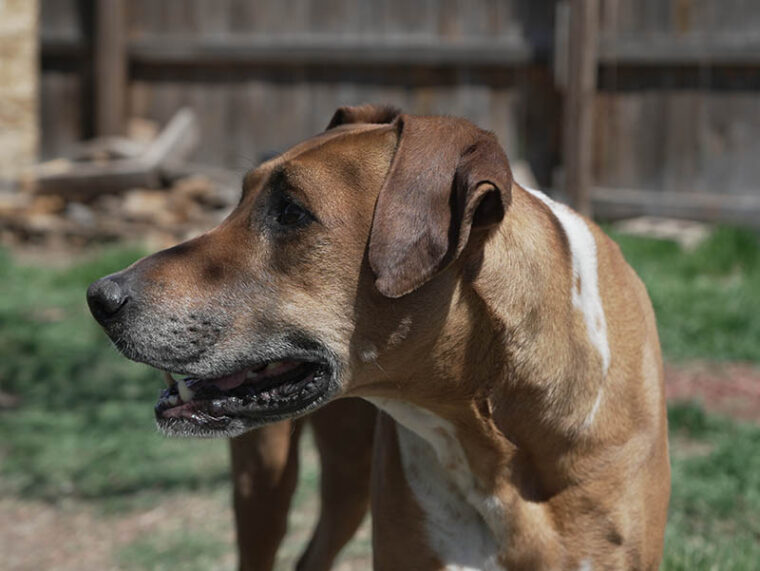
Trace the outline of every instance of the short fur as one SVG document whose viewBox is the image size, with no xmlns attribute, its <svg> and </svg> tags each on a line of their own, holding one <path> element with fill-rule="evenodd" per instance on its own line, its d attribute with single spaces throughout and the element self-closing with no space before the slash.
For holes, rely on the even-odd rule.
<svg viewBox="0 0 760 571">
<path fill-rule="evenodd" d="M 365 107 L 339 109 L 326 131 L 248 173 L 241 203 L 222 225 L 201 237 L 140 262 L 115 276 L 131 294 L 120 319 L 108 321 L 107 330 L 128 356 L 163 369 L 199 376 L 221 376 L 266 358 L 322 354 L 331 364 L 331 384 L 318 402 L 281 416 L 298 416 L 340 396 L 364 397 L 383 408 L 375 435 L 372 486 L 374 566 L 377 570 L 462 568 L 549 569 L 656 569 L 661 559 L 670 480 L 662 365 L 654 315 L 644 286 L 624 260 L 618 247 L 592 222 L 526 190 L 512 180 L 508 160 L 493 136 L 461 119 L 409 116 L 387 108 Z M 268 222 L 272 201 L 280 192 L 292 193 L 313 215 L 314 221 L 295 231 L 283 233 Z M 274 420 L 243 409 L 230 430 L 237 433 Z M 441 547 L 444 537 L 483 538 L 482 549 Z M 425 486 L 414 451 L 439 465 L 428 467 L 437 484 Z"/>
</svg>

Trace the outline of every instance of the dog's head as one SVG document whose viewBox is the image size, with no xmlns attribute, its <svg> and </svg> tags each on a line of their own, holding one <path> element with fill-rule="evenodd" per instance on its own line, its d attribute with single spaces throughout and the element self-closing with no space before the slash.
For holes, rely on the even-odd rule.
<svg viewBox="0 0 760 571">
<path fill-rule="evenodd" d="M 121 352 L 130 358 L 188 378 L 171 382 L 155 406 L 159 427 L 167 433 L 197 435 L 235 435 L 265 423 L 301 415 L 358 386 L 394 374 L 394 365 L 382 366 L 393 354 L 413 359 L 397 367 L 411 367 L 415 352 L 424 351 L 431 338 L 429 331 L 447 315 L 446 297 L 461 277 L 456 264 L 464 252 L 501 221 L 510 202 L 511 176 L 507 160 L 494 136 L 461 119 L 408 116 L 386 107 L 364 106 L 338 109 L 325 132 L 296 146 L 245 175 L 240 204 L 220 226 L 199 237 L 143 259 L 125 270 L 93 282 L 88 291 L 89 308 Z"/>
</svg>

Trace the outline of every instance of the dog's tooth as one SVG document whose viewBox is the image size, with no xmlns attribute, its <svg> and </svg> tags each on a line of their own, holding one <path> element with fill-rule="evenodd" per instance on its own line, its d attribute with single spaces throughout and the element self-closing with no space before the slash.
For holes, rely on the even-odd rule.
<svg viewBox="0 0 760 571">
<path fill-rule="evenodd" d="M 164 371 L 164 378 L 168 388 L 171 388 L 176 382 L 171 373 L 166 371 Z"/>
<path fill-rule="evenodd" d="M 191 401 L 194 395 L 194 391 L 188 387 L 183 379 L 180 379 L 177 384 L 179 395 L 183 402 L 187 402 Z"/>
<path fill-rule="evenodd" d="M 179 402 L 177 395 L 171 395 L 165 399 L 168 404 L 172 407 L 176 406 Z"/>
</svg>

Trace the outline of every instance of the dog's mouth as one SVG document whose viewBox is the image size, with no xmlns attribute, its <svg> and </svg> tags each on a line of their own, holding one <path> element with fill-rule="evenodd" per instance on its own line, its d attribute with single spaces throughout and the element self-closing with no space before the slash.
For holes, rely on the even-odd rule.
<svg viewBox="0 0 760 571">
<path fill-rule="evenodd" d="M 327 398 L 333 385 L 331 367 L 324 362 L 289 359 L 282 359 L 257 364 L 228 375 L 212 378 L 187 377 L 177 380 L 169 373 L 165 373 L 168 387 L 161 392 L 155 407 L 156 418 L 160 429 L 167 434 L 178 435 L 208 436 L 235 435 L 262 424 L 284 418 L 298 415 L 314 408 Z"/>
</svg>

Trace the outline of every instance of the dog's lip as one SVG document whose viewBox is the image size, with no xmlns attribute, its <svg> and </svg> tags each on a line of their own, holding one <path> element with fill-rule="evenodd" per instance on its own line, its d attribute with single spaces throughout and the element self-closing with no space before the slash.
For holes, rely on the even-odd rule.
<svg viewBox="0 0 760 571">
<path fill-rule="evenodd" d="M 302 406 L 319 397 L 321 392 L 316 384 L 331 376 L 331 368 L 322 361 L 286 357 L 254 365 L 231 374 L 210 378 L 185 377 L 176 381 L 171 373 L 164 373 L 168 387 L 161 392 L 155 410 L 159 424 L 179 419 L 212 429 L 223 429 L 233 416 L 254 414 L 264 416 L 269 413 L 279 413 Z"/>
</svg>

